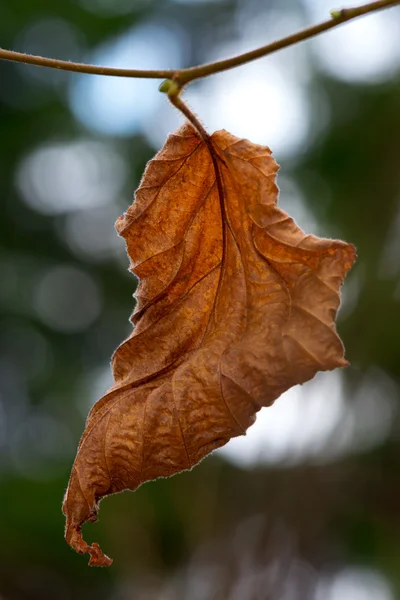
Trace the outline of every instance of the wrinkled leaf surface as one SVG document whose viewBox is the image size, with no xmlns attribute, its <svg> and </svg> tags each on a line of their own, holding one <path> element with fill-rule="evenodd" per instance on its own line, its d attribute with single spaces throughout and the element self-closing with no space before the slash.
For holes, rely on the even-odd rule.
<svg viewBox="0 0 400 600">
<path fill-rule="evenodd" d="M 356 257 L 353 245 L 305 234 L 286 213 L 277 207 L 276 164 L 268 148 L 239 139 L 222 130 L 211 135 L 215 166 L 209 149 L 190 125 L 184 125 L 174 134 L 147 167 L 133 204 L 115 225 L 126 242 L 132 270 L 140 280 L 131 336 L 119 346 L 111 360 L 115 384 L 90 412 L 74 464 L 63 507 L 67 519 L 66 539 L 79 552 L 90 552 L 90 564 L 107 565 L 111 563 L 96 544 L 89 546 L 81 537 L 82 524 L 96 519 L 99 499 L 125 489 L 134 490 L 143 482 L 191 468 L 213 450 L 245 432 L 262 406 L 268 406 L 288 388 L 311 379 L 317 372 L 347 365 L 334 322 L 339 303 L 339 292 L 344 276 Z"/>
</svg>

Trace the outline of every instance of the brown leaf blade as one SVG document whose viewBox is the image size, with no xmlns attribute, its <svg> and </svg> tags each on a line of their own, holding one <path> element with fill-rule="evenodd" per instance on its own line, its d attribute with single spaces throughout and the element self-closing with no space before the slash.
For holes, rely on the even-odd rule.
<svg viewBox="0 0 400 600">
<path fill-rule="evenodd" d="M 208 148 L 189 124 L 174 133 L 147 167 L 134 202 L 116 224 L 119 234 L 125 238 L 132 271 L 140 278 L 132 335 L 116 349 L 112 362 L 115 384 L 90 412 L 78 451 L 62 509 L 67 517 L 66 539 L 75 550 L 91 554 L 90 564 L 103 566 L 111 563 L 96 544 L 88 546 L 81 537 L 81 525 L 96 518 L 100 498 L 127 488 L 133 490 L 146 481 L 191 468 L 210 452 L 228 442 L 231 437 L 244 434 L 261 407 L 268 406 L 288 388 L 311 379 L 318 372 L 348 365 L 334 323 L 340 300 L 339 293 L 345 274 L 356 258 L 353 245 L 304 234 L 287 214 L 277 207 L 276 165 L 268 148 L 237 139 L 225 131 L 215 132 L 211 138 L 221 186 Z"/>
</svg>

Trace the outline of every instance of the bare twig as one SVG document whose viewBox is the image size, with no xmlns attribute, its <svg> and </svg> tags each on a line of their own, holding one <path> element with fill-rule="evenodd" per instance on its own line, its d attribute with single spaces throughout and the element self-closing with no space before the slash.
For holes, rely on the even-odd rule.
<svg viewBox="0 0 400 600">
<path fill-rule="evenodd" d="M 21 53 L 0 48 L 0 59 L 28 64 L 62 70 L 88 74 L 136 78 L 152 78 L 156 79 L 173 77 L 177 71 L 175 70 L 144 70 L 124 69 L 79 63 Z"/>
<path fill-rule="evenodd" d="M 231 58 L 203 65 L 182 70 L 175 77 L 182 85 L 196 79 L 236 67 L 259 58 L 266 56 L 284 48 L 294 45 L 300 42 L 318 35 L 339 25 L 364 15 L 400 4 L 400 0 L 380 0 L 350 9 L 343 9 L 331 12 L 331 19 L 298 32 L 259 48 Z"/>
<path fill-rule="evenodd" d="M 330 19 L 269 44 L 249 52 L 227 59 L 185 69 L 153 70 L 122 69 L 77 63 L 31 55 L 7 50 L 0 48 L 0 59 L 82 73 L 135 78 L 173 79 L 180 88 L 194 80 L 224 71 L 247 63 L 316 36 L 323 32 L 356 18 L 382 9 L 400 5 L 400 0 L 378 0 L 358 7 L 331 11 Z"/>
</svg>

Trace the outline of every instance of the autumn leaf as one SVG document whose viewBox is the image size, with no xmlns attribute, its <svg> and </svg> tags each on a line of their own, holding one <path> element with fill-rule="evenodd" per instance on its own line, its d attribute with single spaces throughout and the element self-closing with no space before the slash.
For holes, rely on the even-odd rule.
<svg viewBox="0 0 400 600">
<path fill-rule="evenodd" d="M 90 564 L 102 566 L 112 562 L 95 543 L 90 547 L 80 536 L 83 523 L 96 520 L 100 498 L 127 489 L 135 490 L 143 482 L 189 469 L 215 449 L 227 443 L 232 437 L 245 434 L 261 407 L 268 406 L 291 386 L 308 381 L 318 372 L 348 365 L 334 322 L 339 303 L 339 288 L 356 255 L 353 245 L 304 234 L 286 213 L 277 207 L 276 165 L 268 148 L 239 139 L 224 131 L 214 132 L 207 145 L 188 123 L 169 137 L 165 145 L 147 167 L 133 204 L 115 225 L 126 242 L 132 270 L 140 280 L 131 336 L 118 347 L 111 362 L 116 383 L 91 411 L 78 450 L 64 502 L 67 541 L 76 551 L 90 553 Z"/>
</svg>

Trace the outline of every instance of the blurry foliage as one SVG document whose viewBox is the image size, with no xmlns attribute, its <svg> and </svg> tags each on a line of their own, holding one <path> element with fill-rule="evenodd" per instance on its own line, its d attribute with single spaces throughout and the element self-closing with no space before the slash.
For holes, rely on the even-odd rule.
<svg viewBox="0 0 400 600">
<path fill-rule="evenodd" d="M 329 122 L 296 159 L 280 160 L 283 174 L 294 178 L 325 233 L 354 242 L 360 258 L 349 279 L 339 329 L 353 367 L 345 372 L 346 400 L 350 406 L 372 371 L 379 385 L 374 410 L 378 410 L 381 374 L 390 377 L 389 393 L 394 403 L 388 437 L 375 448 L 319 464 L 280 465 L 243 470 L 224 462 L 220 456 L 208 459 L 190 473 L 148 484 L 134 494 L 123 494 L 104 504 L 95 537 L 116 560 L 111 570 L 89 570 L 85 561 L 68 549 L 62 537 L 64 522 L 60 505 L 88 406 L 109 386 L 104 374 L 111 352 L 128 333 L 135 279 L 128 273 L 122 243 L 99 259 L 79 250 L 65 233 L 70 226 L 74 233 L 85 212 L 41 213 L 24 199 L 17 177 L 23 160 L 43 144 L 88 141 L 103 143 L 129 166 L 123 185 L 108 208 L 116 217 L 129 205 L 145 164 L 156 151 L 142 132 L 122 139 L 93 133 L 75 119 L 67 98 L 74 76 L 4 62 L 0 64 L 0 521 L 0 597 L 7 600 L 68 599 L 79 597 L 103 599 L 166 598 L 199 600 L 236 599 L 334 598 L 321 591 L 321 579 L 328 582 L 345 567 L 386 576 L 394 596 L 375 593 L 376 600 L 400 597 L 399 507 L 400 499 L 400 426 L 398 416 L 400 373 L 400 317 L 400 220 L 400 74 L 380 85 L 344 84 L 315 69 L 310 87 L 310 103 L 322 96 L 328 104 Z M 2 47 L 46 54 L 54 57 L 82 60 L 91 49 L 145 21 L 179 23 L 189 41 L 183 60 L 184 66 L 204 61 L 212 44 L 237 38 L 243 1 L 180 2 L 81 0 L 55 3 L 44 0 L 3 0 L 0 5 L 0 38 Z M 36 22 L 49 19 L 66 25 L 72 36 L 40 36 L 35 47 L 23 47 L 24 33 Z M 61 266 L 79 274 L 64 291 L 65 298 L 46 290 L 43 281 Z M 85 300 L 74 285 L 89 280 L 99 305 L 99 313 L 79 323 Z M 387 589 L 377 577 L 370 582 L 370 589 Z M 114 218 L 105 216 L 101 226 L 112 231 Z M 248 9 L 257 12 L 264 3 L 252 1 Z M 64 325 L 79 315 L 74 332 Z M 303 5 L 294 1 L 290 5 L 303 14 Z M 269 3 L 277 11 L 282 10 L 280 2 Z M 101 207 L 92 206 L 93 214 L 101 214 Z M 346 572 L 353 582 L 358 571 Z M 68 220 L 75 214 L 75 226 Z"/>
</svg>

